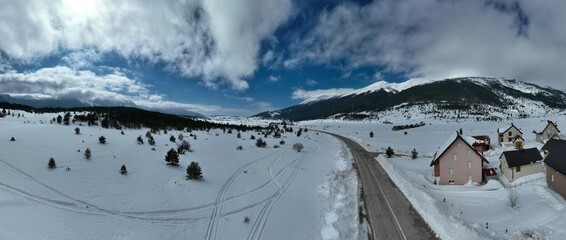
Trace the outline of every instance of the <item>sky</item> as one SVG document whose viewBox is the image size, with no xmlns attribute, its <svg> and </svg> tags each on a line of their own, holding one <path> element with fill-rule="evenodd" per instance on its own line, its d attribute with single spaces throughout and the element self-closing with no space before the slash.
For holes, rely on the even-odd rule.
<svg viewBox="0 0 566 240">
<path fill-rule="evenodd" d="M 401 82 L 411 79 L 440 79 L 471 76 L 506 77 L 566 91 L 566 26 L 566 1 L 554 0 L 476 0 L 380 0 L 374 1 L 296 0 L 124 0 L 120 1 L 100 0 L 0 0 L 0 94 L 41 98 L 75 98 L 90 104 L 97 99 L 131 102 L 144 107 L 185 109 L 207 115 L 230 115 L 249 116 L 260 112 L 292 106 L 316 94 L 337 92 L 364 87 L 378 81 Z"/>
</svg>

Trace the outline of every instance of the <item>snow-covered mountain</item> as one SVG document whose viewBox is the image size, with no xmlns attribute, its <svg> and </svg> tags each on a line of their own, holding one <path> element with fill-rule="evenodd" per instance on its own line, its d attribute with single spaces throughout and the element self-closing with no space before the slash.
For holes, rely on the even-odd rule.
<svg viewBox="0 0 566 240">
<path fill-rule="evenodd" d="M 363 88 L 331 94 L 326 93 L 312 96 L 298 105 L 275 111 L 261 113 L 255 116 L 266 118 L 301 120 L 337 117 L 364 118 L 371 118 L 403 112 L 407 115 L 427 117 L 447 117 L 447 112 L 453 112 L 456 117 L 465 118 L 481 118 L 487 120 L 532 116 L 543 116 L 550 113 L 560 114 L 566 107 L 566 93 L 549 87 L 544 87 L 512 79 L 498 78 L 468 77 L 438 80 L 430 80 L 414 79 L 401 83 L 391 83 L 380 81 Z"/>
<path fill-rule="evenodd" d="M 81 101 L 75 98 L 62 98 L 62 99 L 50 97 L 51 96 L 35 95 L 0 94 L 0 103 L 4 102 L 24 105 L 36 108 L 75 108 L 98 107 L 128 107 L 137 108 L 169 114 L 183 116 L 204 117 L 202 114 L 181 108 L 154 108 L 138 106 L 133 102 L 129 100 L 115 100 L 96 98 L 90 102 Z"/>
</svg>

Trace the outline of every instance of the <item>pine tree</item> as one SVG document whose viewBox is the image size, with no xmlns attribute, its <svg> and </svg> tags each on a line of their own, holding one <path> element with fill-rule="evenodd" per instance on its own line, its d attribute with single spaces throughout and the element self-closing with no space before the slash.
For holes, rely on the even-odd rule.
<svg viewBox="0 0 566 240">
<path fill-rule="evenodd" d="M 241 138 L 241 133 L 239 132 L 238 131 L 237 136 L 238 139 Z"/>
<path fill-rule="evenodd" d="M 414 148 L 411 153 L 411 155 L 412 159 L 416 159 L 418 157 L 418 153 L 415 148 Z"/>
<path fill-rule="evenodd" d="M 62 116 L 60 115 L 58 115 L 57 119 L 57 123 L 60 124 L 62 123 Z"/>
<path fill-rule="evenodd" d="M 99 138 L 99 142 L 102 144 L 105 144 L 106 142 L 106 138 L 104 136 L 100 136 Z"/>
<path fill-rule="evenodd" d="M 151 134 L 148 138 L 148 143 L 151 145 L 155 145 L 155 141 L 152 135 Z"/>
<path fill-rule="evenodd" d="M 184 139 L 184 135 L 181 133 L 180 132 L 177 138 L 181 141 Z"/>
<path fill-rule="evenodd" d="M 260 139 L 257 139 L 256 144 L 257 147 L 263 148 L 267 146 L 267 144 L 262 138 L 258 138 Z"/>
<path fill-rule="evenodd" d="M 54 158 L 51 157 L 48 162 L 48 167 L 51 169 L 56 168 L 56 164 Z"/>
<path fill-rule="evenodd" d="M 179 144 L 179 148 L 181 148 L 190 152 L 192 152 L 190 144 L 189 145 L 188 141 L 184 140 Z"/>
<path fill-rule="evenodd" d="M 125 165 L 122 165 L 120 171 L 120 172 L 122 175 L 126 175 L 127 174 L 127 170 Z"/>
<path fill-rule="evenodd" d="M 300 137 L 302 133 L 303 129 L 301 127 L 297 132 L 297 137 Z"/>
<path fill-rule="evenodd" d="M 84 155 L 86 159 L 90 159 L 92 155 L 91 152 L 92 151 L 88 148 L 87 148 L 84 153 Z"/>
<path fill-rule="evenodd" d="M 175 142 L 176 140 L 176 138 L 172 135 L 171 135 L 169 140 L 172 142 Z"/>
<path fill-rule="evenodd" d="M 186 178 L 187 180 L 194 179 L 201 179 L 202 177 L 202 171 L 200 166 L 198 162 L 196 162 L 192 161 L 189 166 L 188 166 L 186 171 L 187 173 Z"/>
<path fill-rule="evenodd" d="M 137 137 L 137 143 L 141 145 L 141 144 L 145 144 L 144 143 L 142 136 L 141 135 Z"/>
<path fill-rule="evenodd" d="M 256 139 L 254 135 L 251 135 L 250 139 L 253 140 L 255 140 Z"/>
<path fill-rule="evenodd" d="M 372 138 L 374 137 L 374 133 L 372 131 L 369 133 L 369 137 Z"/>
<path fill-rule="evenodd" d="M 150 138 L 152 135 L 150 131 L 147 131 L 145 135 L 147 137 L 145 138 Z"/>
<path fill-rule="evenodd" d="M 75 134 L 78 134 L 76 135 L 80 134 L 80 128 L 77 127 L 73 130 L 75 130 Z"/>
<path fill-rule="evenodd" d="M 389 159 L 394 153 L 394 150 L 390 147 L 389 146 L 386 150 L 386 154 Z"/>
<path fill-rule="evenodd" d="M 15 141 L 15 139 L 16 138 L 12 137 L 11 136 L 10 141 Z"/>
<path fill-rule="evenodd" d="M 177 152 L 174 148 L 171 148 L 167 153 L 166 157 L 165 155 L 165 160 L 168 164 L 169 165 L 174 166 L 178 166 L 179 160 L 179 156 Z"/>
</svg>

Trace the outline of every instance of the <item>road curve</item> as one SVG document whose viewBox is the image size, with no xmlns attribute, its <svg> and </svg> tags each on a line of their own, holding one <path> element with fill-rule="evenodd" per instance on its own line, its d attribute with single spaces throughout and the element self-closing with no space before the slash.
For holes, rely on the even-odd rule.
<svg viewBox="0 0 566 240">
<path fill-rule="evenodd" d="M 375 159 L 378 153 L 372 153 L 367 151 L 356 142 L 343 136 L 327 132 L 319 131 L 333 136 L 344 142 L 351 152 L 357 166 L 358 172 L 361 179 L 367 218 L 371 227 L 371 231 L 373 239 L 385 239 L 389 240 L 398 239 L 404 240 L 423 239 L 438 239 L 435 234 L 426 223 L 403 194 L 392 181 L 384 170 Z"/>
</svg>

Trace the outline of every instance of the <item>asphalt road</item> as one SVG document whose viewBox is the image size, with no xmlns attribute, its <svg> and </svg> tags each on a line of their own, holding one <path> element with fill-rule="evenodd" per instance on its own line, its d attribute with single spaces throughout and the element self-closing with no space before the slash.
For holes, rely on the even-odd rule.
<svg viewBox="0 0 566 240">
<path fill-rule="evenodd" d="M 367 217 L 371 227 L 373 239 L 383 239 L 390 240 L 399 239 L 403 240 L 424 239 L 438 239 L 434 233 L 402 193 L 392 181 L 384 170 L 374 158 L 379 154 L 368 152 L 356 142 L 348 138 L 335 134 L 324 132 L 339 139 L 345 143 L 350 150 L 355 161 L 361 181 L 364 194 L 364 199 Z"/>
</svg>

